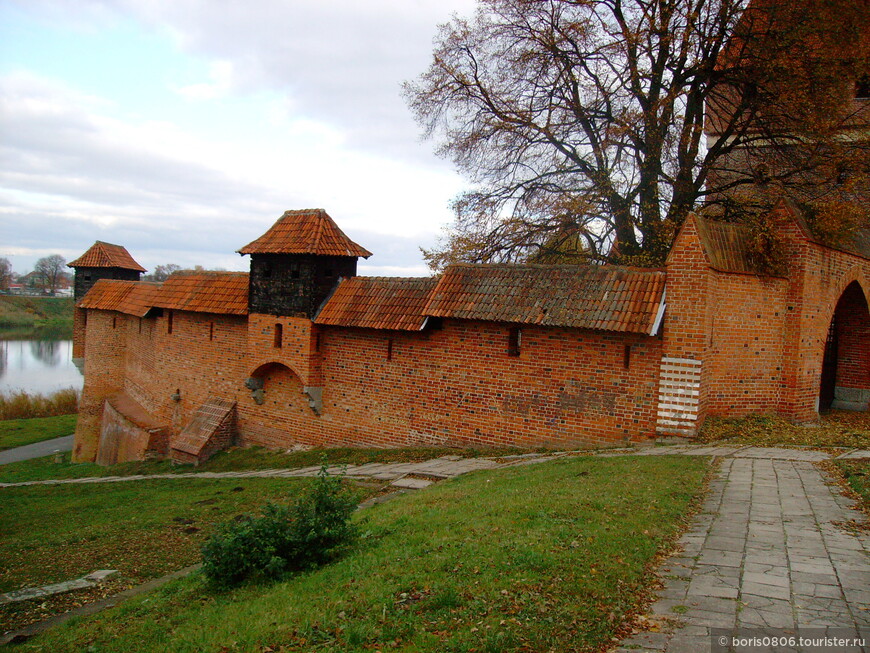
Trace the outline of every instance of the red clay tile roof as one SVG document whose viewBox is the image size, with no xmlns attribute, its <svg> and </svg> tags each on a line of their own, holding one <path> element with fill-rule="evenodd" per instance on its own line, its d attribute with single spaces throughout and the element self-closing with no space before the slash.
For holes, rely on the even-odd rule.
<svg viewBox="0 0 870 653">
<path fill-rule="evenodd" d="M 136 262 L 124 247 L 96 240 L 96 243 L 77 259 L 67 264 L 70 267 L 119 268 L 144 272 L 147 271 Z"/>
<path fill-rule="evenodd" d="M 748 228 L 743 225 L 702 218 L 695 216 L 699 238 L 712 268 L 716 271 L 755 275 L 764 273 L 755 263 L 752 255 L 751 234 Z"/>
<path fill-rule="evenodd" d="M 349 239 L 326 212 L 322 209 L 305 209 L 307 210 L 286 211 L 280 219 L 262 236 L 237 251 L 241 254 L 312 254 L 328 256 L 347 256 L 368 258 L 371 253 Z"/>
<path fill-rule="evenodd" d="M 654 326 L 665 288 L 665 270 L 590 265 L 456 265 L 448 268 L 431 294 L 423 314 L 438 317 L 507 322 L 642 333 L 650 333 Z"/>
<path fill-rule="evenodd" d="M 98 280 L 82 299 L 76 305 L 81 308 L 92 309 L 113 310 L 143 318 L 153 305 L 153 301 L 160 292 L 161 284 L 155 283 L 115 280 Z"/>
<path fill-rule="evenodd" d="M 437 283 L 437 278 L 355 277 L 343 281 L 324 305 L 313 321 L 318 324 L 351 327 L 402 330 L 421 330 L 427 318 L 423 314 L 423 309 L 427 302 L 430 293 Z"/>
<path fill-rule="evenodd" d="M 235 315 L 246 315 L 248 311 L 248 274 L 241 272 L 212 272 L 190 273 L 181 272 L 171 275 L 163 284 L 155 283 L 113 280 L 99 280 L 77 304 L 79 308 L 113 310 L 143 318 L 151 308 L 162 308 L 187 311 Z"/>
<path fill-rule="evenodd" d="M 161 308 L 186 311 L 236 315 L 248 315 L 248 273 L 240 272 L 196 272 L 192 273 L 180 272 L 172 275 L 165 281 L 155 300 L 153 306 Z"/>
</svg>

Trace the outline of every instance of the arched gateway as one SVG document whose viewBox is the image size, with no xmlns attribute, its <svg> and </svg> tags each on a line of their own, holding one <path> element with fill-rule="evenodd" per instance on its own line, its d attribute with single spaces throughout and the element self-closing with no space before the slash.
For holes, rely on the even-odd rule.
<svg viewBox="0 0 870 653">
<path fill-rule="evenodd" d="M 868 294 L 858 281 L 851 281 L 841 294 L 831 317 L 824 349 L 819 396 L 819 410 L 824 411 L 833 408 L 866 411 L 870 402 L 870 312 L 868 308 Z"/>
</svg>

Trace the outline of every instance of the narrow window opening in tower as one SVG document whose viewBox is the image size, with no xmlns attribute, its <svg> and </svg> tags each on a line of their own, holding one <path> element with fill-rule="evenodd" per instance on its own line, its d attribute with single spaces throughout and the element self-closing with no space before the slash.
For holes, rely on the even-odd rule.
<svg viewBox="0 0 870 653">
<path fill-rule="evenodd" d="M 274 324 L 273 345 L 274 348 L 281 348 L 283 344 L 283 324 Z"/>
<path fill-rule="evenodd" d="M 517 357 L 520 355 L 521 343 L 521 330 L 516 327 L 509 328 L 508 337 L 508 356 Z"/>
</svg>

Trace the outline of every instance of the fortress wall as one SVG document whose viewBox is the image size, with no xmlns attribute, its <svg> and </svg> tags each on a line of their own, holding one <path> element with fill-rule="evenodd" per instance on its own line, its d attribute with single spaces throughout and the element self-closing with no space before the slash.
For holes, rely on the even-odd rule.
<svg viewBox="0 0 870 653">
<path fill-rule="evenodd" d="M 520 356 L 508 356 L 509 324 L 446 320 L 442 329 L 420 333 L 328 328 L 322 331 L 323 413 L 320 432 L 311 443 L 399 446 L 421 444 L 549 446 L 608 446 L 653 435 L 654 430 L 661 345 L 659 339 L 641 335 L 530 326 L 521 329 Z"/>
<path fill-rule="evenodd" d="M 128 335 L 128 322 L 125 316 L 113 311 L 89 310 L 85 338 L 85 347 L 87 352 L 84 381 L 80 402 L 72 457 L 75 462 L 87 462 L 96 460 L 105 398 L 122 388 L 124 383 L 126 346 Z"/>
<path fill-rule="evenodd" d="M 247 396 L 248 392 L 243 385 L 248 373 L 246 365 L 246 319 L 242 317 L 176 311 L 172 312 L 172 333 L 169 332 L 170 311 L 164 311 L 162 317 L 130 318 L 130 335 L 125 362 L 126 374 L 124 382 L 124 390 L 158 420 L 171 426 L 172 435 L 176 435 L 190 420 L 197 409 L 211 396 L 237 401 Z M 172 398 L 177 393 L 179 400 Z"/>
<path fill-rule="evenodd" d="M 776 413 L 782 390 L 784 346 L 786 327 L 788 284 L 787 280 L 741 274 L 713 273 L 710 286 L 710 298 L 712 325 L 706 363 L 709 369 L 708 414 L 739 416 L 754 413 Z"/>
</svg>

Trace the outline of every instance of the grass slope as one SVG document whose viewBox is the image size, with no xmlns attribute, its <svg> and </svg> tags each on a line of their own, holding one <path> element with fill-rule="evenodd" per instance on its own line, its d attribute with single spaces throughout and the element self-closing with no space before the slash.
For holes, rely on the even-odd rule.
<svg viewBox="0 0 870 653">
<path fill-rule="evenodd" d="M 16 651 L 321 651 L 595 651 L 609 644 L 650 591 L 656 557 L 671 544 L 704 480 L 708 461 L 691 457 L 568 458 L 549 463 L 481 472 L 451 480 L 365 511 L 367 535 L 349 555 L 326 567 L 267 586 L 250 585 L 224 594 L 210 591 L 199 574 L 177 581 L 93 617 L 80 619 L 15 647 Z"/>
<path fill-rule="evenodd" d="M 414 447 L 394 449 L 343 448 L 317 449 L 287 453 L 256 447 L 234 449 L 219 453 L 198 467 L 174 465 L 168 461 L 124 463 L 107 467 L 89 463 L 71 463 L 69 453 L 65 453 L 62 464 L 55 463 L 52 456 L 0 466 L 0 482 L 18 482 L 36 480 L 76 478 L 95 476 L 125 476 L 143 474 L 238 471 L 258 469 L 288 469 L 320 465 L 324 455 L 330 464 L 364 464 L 372 462 L 392 463 L 424 461 L 446 455 L 459 455 L 465 457 L 498 456 L 526 453 L 530 450 L 504 447 L 500 448 L 462 449 L 439 447 Z"/>
<path fill-rule="evenodd" d="M 74 299 L 68 298 L 0 296 L 0 337 L 7 339 L 20 339 L 47 337 L 54 338 L 72 338 L 72 330 Z"/>
<path fill-rule="evenodd" d="M 33 443 L 73 434 L 75 430 L 77 415 L 72 414 L 51 417 L 24 419 L 0 420 L 0 451 Z"/>
<path fill-rule="evenodd" d="M 258 511 L 265 502 L 289 503 L 309 480 L 297 479 L 232 479 L 202 480 L 171 479 L 167 480 L 85 485 L 35 486 L 0 489 L 0 592 L 74 579 L 100 569 L 116 569 L 121 573 L 112 581 L 127 586 L 140 583 L 199 561 L 199 548 L 218 523 L 241 513 Z M 9 625 L 19 626 L 35 617 L 54 612 L 52 604 L 42 607 L 29 602 L 0 606 L 0 633 Z"/>
</svg>

